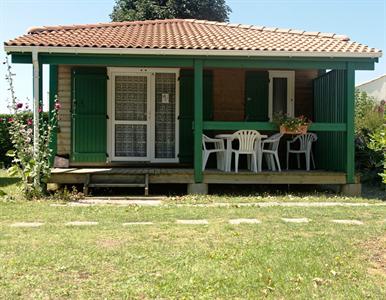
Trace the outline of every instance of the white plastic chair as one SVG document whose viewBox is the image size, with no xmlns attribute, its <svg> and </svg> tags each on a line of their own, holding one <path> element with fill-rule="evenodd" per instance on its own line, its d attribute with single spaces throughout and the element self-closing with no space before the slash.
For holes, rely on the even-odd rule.
<svg viewBox="0 0 386 300">
<path fill-rule="evenodd" d="M 317 135 L 313 133 L 305 133 L 307 134 L 303 134 L 296 137 L 291 141 L 287 141 L 287 169 L 288 171 L 289 163 L 289 153 L 293 153 L 297 155 L 297 164 L 299 169 L 300 167 L 300 154 L 305 154 L 306 164 L 306 170 L 309 171 L 310 169 L 310 156 L 313 164 L 314 169 L 315 168 L 315 164 L 312 152 L 312 143 L 317 140 Z M 293 149 L 292 150 L 291 145 L 297 142 L 298 140 L 299 148 L 297 149 Z"/>
<path fill-rule="evenodd" d="M 259 132 L 254 130 L 239 130 L 233 134 L 233 140 L 237 139 L 239 142 L 239 149 L 231 149 L 231 158 L 235 153 L 235 172 L 238 173 L 239 157 L 242 153 L 243 154 L 250 156 L 252 160 L 252 165 L 251 167 L 252 171 L 257 172 L 257 154 L 258 150 L 261 146 L 261 136 Z M 261 171 L 261 163 L 259 163 L 259 171 Z M 258 156 L 261 157 L 261 155 Z"/>
<path fill-rule="evenodd" d="M 209 157 L 211 153 L 216 153 L 217 159 L 217 168 L 221 170 L 225 170 L 225 152 L 224 141 L 221 139 L 216 139 L 207 137 L 209 136 L 203 135 L 202 138 L 202 144 L 203 150 L 202 154 L 203 156 L 202 169 L 204 172 Z M 213 144 L 214 148 L 207 149 L 207 145 L 209 143 Z"/>
<path fill-rule="evenodd" d="M 279 159 L 278 154 L 278 149 L 280 141 L 280 140 L 283 135 L 282 133 L 277 133 L 273 135 L 266 139 L 261 142 L 261 153 L 264 157 L 265 156 L 268 167 L 269 170 L 276 171 L 276 170 L 275 161 L 279 172 L 281 172 L 281 168 Z"/>
</svg>

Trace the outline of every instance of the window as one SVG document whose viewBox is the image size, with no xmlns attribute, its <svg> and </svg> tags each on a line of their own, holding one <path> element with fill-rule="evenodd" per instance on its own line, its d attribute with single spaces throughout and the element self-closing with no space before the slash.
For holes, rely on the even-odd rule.
<svg viewBox="0 0 386 300">
<path fill-rule="evenodd" d="M 269 119 L 272 121 L 274 115 L 280 113 L 284 113 L 290 116 L 294 116 L 294 83 L 295 71 L 269 71 Z"/>
</svg>

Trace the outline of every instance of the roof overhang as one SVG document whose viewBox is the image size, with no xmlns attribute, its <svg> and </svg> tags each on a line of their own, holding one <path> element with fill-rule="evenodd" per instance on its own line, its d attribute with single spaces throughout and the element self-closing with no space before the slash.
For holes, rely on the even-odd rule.
<svg viewBox="0 0 386 300">
<path fill-rule="evenodd" d="M 192 49 L 159 49 L 137 48 L 104 48 L 82 47 L 56 47 L 34 46 L 4 46 L 4 50 L 8 53 L 24 53 L 35 52 L 51 54 L 103 54 L 126 55 L 165 55 L 188 56 L 198 56 L 202 57 L 209 56 L 217 56 L 260 57 L 283 57 L 290 58 L 294 57 L 315 58 L 378 58 L 382 56 L 382 52 L 361 53 L 351 52 L 353 53 L 341 52 L 322 52 L 300 51 L 285 51 L 263 50 L 214 50 Z"/>
</svg>

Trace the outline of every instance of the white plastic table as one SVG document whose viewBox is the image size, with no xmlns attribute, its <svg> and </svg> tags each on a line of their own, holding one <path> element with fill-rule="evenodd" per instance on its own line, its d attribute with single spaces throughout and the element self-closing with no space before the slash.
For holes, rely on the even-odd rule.
<svg viewBox="0 0 386 300">
<path fill-rule="evenodd" d="M 232 148 L 233 134 L 219 134 L 214 137 L 225 140 L 226 140 L 226 144 L 225 161 L 225 172 L 231 172 L 231 167 L 232 151 L 231 153 Z M 261 139 L 266 138 L 269 136 L 265 135 L 261 135 Z"/>
</svg>

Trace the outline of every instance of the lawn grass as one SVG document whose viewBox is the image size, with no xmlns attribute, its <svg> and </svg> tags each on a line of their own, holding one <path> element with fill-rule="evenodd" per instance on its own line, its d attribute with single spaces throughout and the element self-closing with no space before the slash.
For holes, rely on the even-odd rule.
<svg viewBox="0 0 386 300">
<path fill-rule="evenodd" d="M 8 177 L 4 172 L 0 172 L 0 188 L 6 192 L 7 196 L 0 198 L 0 299 L 194 299 L 223 299 L 227 298 L 250 299 L 268 298 L 273 299 L 383 299 L 386 294 L 385 254 L 386 244 L 386 206 L 350 207 L 324 207 L 320 208 L 304 207 L 212 207 L 180 206 L 175 204 L 226 202 L 315 202 L 360 202 L 381 203 L 377 199 L 355 198 L 311 194 L 285 195 L 278 193 L 273 195 L 253 194 L 169 197 L 161 207 L 73 206 L 51 207 L 56 201 L 24 201 L 16 185 L 17 179 Z M 228 221 L 233 218 L 258 218 L 262 224 L 229 225 Z M 176 225 L 177 219 L 207 219 L 210 225 Z M 13 222 L 44 222 L 43 226 L 36 228 L 21 228 L 9 227 Z M 362 226 L 333 224 L 331 219 L 356 219 L 365 222 Z M 68 221 L 99 221 L 97 226 L 77 227 L 64 226 Z M 292 218 L 310 218 L 309 224 L 290 224 L 282 222 L 281 217 Z M 122 222 L 151 221 L 153 225 L 122 226 Z"/>
<path fill-rule="evenodd" d="M 201 299 L 224 298 L 256 299 L 264 297 L 270 298 L 303 299 L 318 298 L 341 299 L 360 299 L 365 298 L 380 299 L 386 294 L 386 281 L 383 272 L 370 272 L 372 253 L 366 245 L 385 234 L 386 207 L 324 208 L 270 208 L 242 207 L 220 208 L 161 206 L 157 207 L 113 207 L 109 206 L 77 207 L 53 207 L 44 202 L 2 202 L 0 208 L 0 299 L 26 298 L 117 299 L 190 298 Z M 46 224 L 38 228 L 14 228 L 8 226 L 15 221 L 40 221 Z M 237 226 L 227 224 L 230 218 L 257 218 L 263 223 Z M 175 225 L 176 219 L 197 219 L 206 218 L 210 225 Z M 64 223 L 76 220 L 98 221 L 99 225 L 86 227 L 67 227 Z M 310 224 L 288 224 L 281 221 L 281 217 L 306 217 L 311 219 Z M 332 224 L 330 219 L 358 219 L 365 222 L 362 226 Z M 153 221 L 153 225 L 123 227 L 122 222 Z"/>
</svg>

